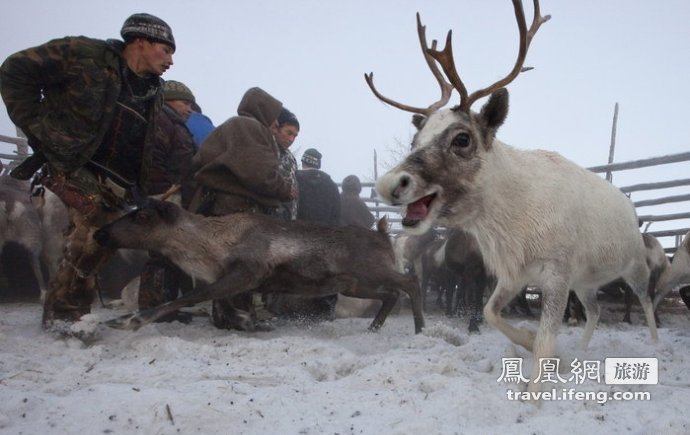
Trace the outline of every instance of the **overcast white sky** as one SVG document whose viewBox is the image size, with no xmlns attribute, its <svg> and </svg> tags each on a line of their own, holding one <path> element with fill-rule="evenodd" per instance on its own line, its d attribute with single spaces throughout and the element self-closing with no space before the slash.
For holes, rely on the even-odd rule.
<svg viewBox="0 0 690 435">
<path fill-rule="evenodd" d="M 235 114 L 239 100 L 248 87 L 260 86 L 278 98 L 299 117 L 303 130 L 292 148 L 298 158 L 306 148 L 315 147 L 323 153 L 323 167 L 337 182 L 352 172 L 369 181 L 373 179 L 373 152 L 378 151 L 380 163 L 391 162 L 389 150 L 409 143 L 412 131 L 410 114 L 384 105 L 372 95 L 362 76 L 373 70 L 379 91 L 409 105 L 426 106 L 439 97 L 438 87 L 423 60 L 416 35 L 415 14 L 418 10 L 427 26 L 427 38 L 444 40 L 447 30 L 452 29 L 457 68 L 471 92 L 503 77 L 512 68 L 518 48 L 517 31 L 510 0 L 412 1 L 408 0 L 288 1 L 229 1 L 121 0 L 117 2 L 66 0 L 58 2 L 1 0 L 3 15 L 0 19 L 0 55 L 2 59 L 14 52 L 64 35 L 84 35 L 99 38 L 118 37 L 122 22 L 133 12 L 149 12 L 166 20 L 172 26 L 178 47 L 173 66 L 163 78 L 183 81 L 192 89 L 204 111 L 217 125 Z M 542 26 L 533 42 L 525 64 L 536 68 L 509 84 L 511 107 L 508 119 L 497 135 L 501 140 L 520 148 L 541 148 L 557 151 L 584 167 L 607 163 L 614 104 L 619 103 L 616 162 L 688 151 L 690 143 L 689 103 L 690 99 L 690 1 L 592 0 L 566 1 L 542 0 L 542 14 L 551 14 L 553 19 Z M 14 129 L 3 109 L 0 115 L 0 134 L 13 135 Z M 629 182 L 623 173 L 613 182 L 620 186 L 641 182 L 637 173 Z M 677 169 L 679 178 L 687 178 L 687 163 L 683 168 L 663 170 L 663 177 Z M 524 1 L 528 21 L 532 16 L 532 1 Z"/>
</svg>

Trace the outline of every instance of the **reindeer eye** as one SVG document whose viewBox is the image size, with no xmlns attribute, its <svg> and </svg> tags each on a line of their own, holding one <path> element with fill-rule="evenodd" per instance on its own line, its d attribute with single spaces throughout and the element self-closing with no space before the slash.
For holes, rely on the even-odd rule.
<svg viewBox="0 0 690 435">
<path fill-rule="evenodd" d="M 450 150 L 455 154 L 463 158 L 470 158 L 474 153 L 475 148 L 473 145 L 470 134 L 466 132 L 461 132 L 454 137 L 451 142 L 450 146 Z"/>
<path fill-rule="evenodd" d="M 149 219 L 149 214 L 140 210 L 140 211 L 135 212 L 133 216 L 132 216 L 134 221 L 138 223 L 145 223 L 150 220 Z"/>
<path fill-rule="evenodd" d="M 452 147 L 463 148 L 469 146 L 470 142 L 470 138 L 469 134 L 465 133 L 460 133 L 454 137 L 451 143 Z"/>
</svg>

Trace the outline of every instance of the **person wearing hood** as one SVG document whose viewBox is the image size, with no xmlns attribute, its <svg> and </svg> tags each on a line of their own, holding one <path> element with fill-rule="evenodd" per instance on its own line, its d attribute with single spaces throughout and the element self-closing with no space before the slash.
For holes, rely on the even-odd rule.
<svg viewBox="0 0 690 435">
<path fill-rule="evenodd" d="M 238 116 L 232 117 L 214 129 L 202 144 L 193 160 L 193 167 L 197 168 L 194 178 L 197 183 L 197 188 L 190 206 L 191 211 L 210 216 L 219 216 L 243 211 L 280 216 L 282 203 L 290 201 L 297 197 L 297 188 L 290 178 L 281 171 L 280 149 L 272 133 L 282 108 L 281 102 L 260 88 L 255 87 L 246 91 L 238 106 Z"/>
<path fill-rule="evenodd" d="M 283 107 L 281 102 L 262 89 L 255 86 L 246 91 L 238 106 L 238 116 L 232 117 L 214 129 L 204 141 L 193 159 L 193 167 L 197 169 L 194 176 L 197 186 L 189 210 L 208 216 L 220 216 L 240 212 L 258 213 L 283 218 L 284 203 L 297 199 L 297 188 L 290 175 L 285 173 L 281 159 L 281 149 L 273 135 L 278 123 L 277 119 Z M 214 300 L 212 304 L 212 320 L 215 326 L 222 329 L 247 329 L 244 316 L 238 310 L 250 313 L 255 324 L 257 317 L 255 306 L 260 302 L 260 295 L 247 292 L 228 299 Z"/>
<path fill-rule="evenodd" d="M 376 220 L 374 216 L 364 201 L 359 197 L 362 189 L 361 183 L 358 177 L 354 175 L 349 175 L 342 180 L 342 191 L 340 199 L 341 208 L 340 223 L 342 226 L 352 225 L 370 229 Z"/>
<path fill-rule="evenodd" d="M 26 135 L 33 154 L 12 171 L 12 177 L 29 180 L 38 169 L 42 168 L 41 182 L 61 199 L 69 209 L 71 221 L 64 257 L 44 302 L 43 325 L 47 328 L 54 326 L 54 320 L 75 321 L 90 312 L 95 293 L 95 273 L 111 252 L 99 247 L 90 237 L 94 230 L 115 218 L 134 190 L 147 194 L 156 116 L 162 105 L 162 74 L 172 66 L 176 45 L 170 26 L 159 18 L 149 14 L 139 13 L 127 17 L 120 31 L 123 40 L 99 40 L 81 36 L 55 39 L 41 45 L 23 50 L 8 57 L 0 67 L 0 91 L 10 118 Z"/>
</svg>

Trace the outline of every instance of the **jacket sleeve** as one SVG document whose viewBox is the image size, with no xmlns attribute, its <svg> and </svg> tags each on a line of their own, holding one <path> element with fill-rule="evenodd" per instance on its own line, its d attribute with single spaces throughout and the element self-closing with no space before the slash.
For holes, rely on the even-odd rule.
<svg viewBox="0 0 690 435">
<path fill-rule="evenodd" d="M 0 68 L 0 90 L 11 120 L 26 133 L 32 146 L 38 146 L 50 161 L 60 170 L 73 170 L 71 163 L 80 159 L 80 155 L 85 148 L 92 143 L 97 133 L 103 113 L 103 102 L 108 74 L 103 67 L 96 64 L 99 60 L 90 52 L 92 45 L 86 42 L 86 38 L 64 38 L 50 41 L 42 45 L 21 51 L 8 57 Z"/>
</svg>

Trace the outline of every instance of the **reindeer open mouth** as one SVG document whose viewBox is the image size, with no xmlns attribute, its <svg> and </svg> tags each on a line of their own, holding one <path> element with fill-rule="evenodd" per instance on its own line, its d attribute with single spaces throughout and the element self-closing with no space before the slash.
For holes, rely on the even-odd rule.
<svg viewBox="0 0 690 435">
<path fill-rule="evenodd" d="M 427 195 L 407 205 L 405 216 L 402 221 L 402 225 L 405 227 L 415 227 L 429 215 L 432 203 L 437 196 L 434 192 L 433 194 Z"/>
</svg>

